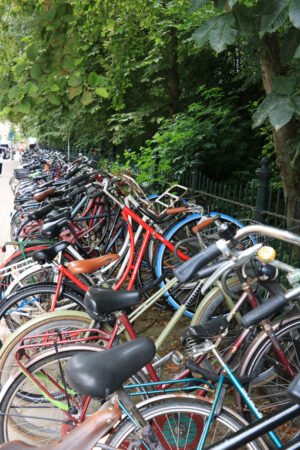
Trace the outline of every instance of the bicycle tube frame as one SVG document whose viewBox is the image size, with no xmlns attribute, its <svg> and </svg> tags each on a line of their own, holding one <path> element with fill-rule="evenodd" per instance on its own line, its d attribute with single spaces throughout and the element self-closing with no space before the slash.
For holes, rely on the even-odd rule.
<svg viewBox="0 0 300 450">
<path fill-rule="evenodd" d="M 212 349 L 212 352 L 217 359 L 223 369 L 227 374 L 236 390 L 237 390 L 245 402 L 249 407 L 257 419 L 263 418 L 263 414 L 259 411 L 255 404 L 246 391 L 235 376 L 231 370 L 228 366 L 220 356 L 216 349 Z M 275 432 L 271 431 L 268 433 L 275 446 L 278 448 L 282 447 L 282 444 L 280 440 L 277 436 Z"/>
<path fill-rule="evenodd" d="M 128 316 L 129 321 L 127 327 L 125 326 L 124 321 L 117 331 L 118 336 L 125 330 L 130 334 L 132 327 L 129 323 L 131 324 L 155 303 L 164 293 L 166 291 L 178 283 L 178 279 L 174 278 L 168 282 L 153 295 Z M 186 307 L 183 304 L 175 313 L 167 325 L 158 337 L 155 342 L 156 349 L 158 350 L 184 314 Z M 55 309 L 56 303 L 59 296 L 63 275 L 67 276 L 70 279 L 79 287 L 85 291 L 89 288 L 86 286 L 66 269 L 63 265 L 58 265 L 57 267 L 60 272 L 56 290 L 51 308 L 51 312 Z M 241 340 L 241 342 L 235 343 L 234 349 L 234 353 L 230 354 L 230 359 L 237 350 L 244 340 Z"/>
<path fill-rule="evenodd" d="M 233 450 L 238 449 L 248 443 L 252 441 L 260 438 L 269 431 L 282 425 L 300 414 L 300 405 L 294 404 L 290 404 L 282 408 L 281 408 L 266 416 L 264 418 L 254 422 L 246 427 L 236 432 L 224 441 L 223 440 L 215 444 L 214 449 L 217 450 Z"/>
<path fill-rule="evenodd" d="M 121 278 L 117 284 L 114 288 L 116 290 L 120 288 L 126 279 L 131 269 L 133 270 L 128 283 L 127 290 L 129 290 L 133 287 L 137 274 L 139 268 L 147 245 L 150 238 L 152 236 L 164 244 L 170 251 L 174 252 L 174 245 L 168 241 L 152 227 L 143 220 L 129 208 L 125 206 L 122 212 L 122 216 L 128 224 L 128 229 L 130 241 L 130 249 L 129 260 L 126 268 Z M 141 226 L 146 230 L 146 234 L 144 238 L 142 243 L 141 248 L 137 256 L 136 262 L 137 263 L 133 264 L 135 250 L 134 239 L 134 235 L 129 218 L 130 217 Z M 179 251 L 178 255 L 185 261 L 191 258 Z"/>
</svg>

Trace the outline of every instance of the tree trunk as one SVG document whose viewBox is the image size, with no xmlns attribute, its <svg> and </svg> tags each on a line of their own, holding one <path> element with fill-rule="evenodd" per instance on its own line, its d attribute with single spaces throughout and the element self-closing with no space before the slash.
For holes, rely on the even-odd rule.
<svg viewBox="0 0 300 450">
<path fill-rule="evenodd" d="M 291 119 L 286 125 L 277 131 L 272 127 L 273 138 L 276 151 L 276 162 L 279 168 L 283 185 L 284 194 L 288 196 L 288 209 L 287 214 L 292 218 L 294 211 L 294 198 L 297 197 L 300 199 L 300 169 L 296 167 L 292 167 L 293 154 L 290 150 L 290 143 L 297 137 L 297 129 L 295 120 Z M 281 75 L 285 75 L 286 71 L 280 59 L 280 49 L 276 33 L 265 35 L 261 41 L 259 46 L 260 58 L 260 63 L 262 71 L 262 80 L 266 94 L 269 95 L 273 90 L 273 82 L 275 77 Z M 297 218 L 300 217 L 300 211 L 296 211 Z"/>
</svg>

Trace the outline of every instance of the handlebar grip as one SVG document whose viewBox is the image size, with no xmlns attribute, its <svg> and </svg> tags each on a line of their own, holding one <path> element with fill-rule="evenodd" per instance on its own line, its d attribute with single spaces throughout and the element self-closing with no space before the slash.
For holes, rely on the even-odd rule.
<svg viewBox="0 0 300 450">
<path fill-rule="evenodd" d="M 103 192 L 102 191 L 98 191 L 95 193 L 90 194 L 87 196 L 91 199 L 97 198 L 101 196 L 103 196 Z"/>
<path fill-rule="evenodd" d="M 278 310 L 287 305 L 289 301 L 284 294 L 279 294 L 281 295 L 276 296 L 255 308 L 248 313 L 243 316 L 241 320 L 241 324 L 244 328 L 248 328 L 252 325 L 256 324 L 265 319 L 269 317 Z"/>
<path fill-rule="evenodd" d="M 182 206 L 184 207 L 171 208 L 167 208 L 165 212 L 166 212 L 167 215 L 169 215 L 185 212 L 189 211 L 189 208 Z"/>
<path fill-rule="evenodd" d="M 85 191 L 86 190 L 86 186 L 85 185 L 75 190 L 68 194 L 70 198 L 72 198 L 77 195 Z"/>
<path fill-rule="evenodd" d="M 82 181 L 87 180 L 90 176 L 90 174 L 84 174 L 74 178 L 69 184 L 69 186 L 73 186 L 77 184 Z"/>
<path fill-rule="evenodd" d="M 70 169 L 70 171 L 66 174 L 64 178 L 66 179 L 70 179 L 71 178 L 77 173 L 80 171 L 80 167 L 76 166 L 76 167 Z"/>
<path fill-rule="evenodd" d="M 174 270 L 174 274 L 177 279 L 181 282 L 186 282 L 203 267 L 216 258 L 222 254 L 216 243 L 214 243 L 202 251 L 198 254 L 194 256 L 179 267 Z"/>
<path fill-rule="evenodd" d="M 192 228 L 192 230 L 195 234 L 205 228 L 210 225 L 214 222 L 214 218 L 209 218 L 196 225 Z"/>
</svg>

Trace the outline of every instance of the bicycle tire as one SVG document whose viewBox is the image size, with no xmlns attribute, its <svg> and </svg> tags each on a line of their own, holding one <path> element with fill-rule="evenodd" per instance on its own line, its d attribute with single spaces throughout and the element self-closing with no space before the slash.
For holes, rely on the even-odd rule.
<svg viewBox="0 0 300 450">
<path fill-rule="evenodd" d="M 33 442 L 39 445 L 48 443 L 61 437 L 61 433 L 64 426 L 70 427 L 67 421 L 68 417 L 63 412 L 63 410 L 51 403 L 45 396 L 41 395 L 40 391 L 30 379 L 21 372 L 10 384 L 6 386 L 5 392 L 1 396 L 0 408 L 2 413 L 0 416 L 0 443 L 8 442 L 13 439 L 20 439 L 26 443 L 32 444 Z M 37 361 L 33 361 L 26 366 L 31 375 L 37 373 L 37 377 L 43 371 L 52 377 L 59 385 L 63 386 L 63 381 L 61 380 L 60 369 L 57 362 L 57 353 L 53 350 L 49 352 L 41 352 Z M 106 350 L 102 347 L 85 345 L 70 345 L 69 349 L 65 348 L 58 349 L 59 357 L 62 369 L 67 360 L 80 352 L 95 351 L 97 352 Z M 54 383 L 47 382 L 43 377 L 43 386 L 53 395 L 54 399 L 62 403 L 67 407 L 66 395 L 61 392 Z M 86 411 L 86 415 L 90 415 L 94 412 L 98 411 L 101 405 L 101 400 L 92 398 Z M 141 384 L 144 380 L 137 373 L 129 379 L 134 384 Z M 77 400 L 83 397 L 67 385 L 69 395 Z M 37 412 L 35 417 L 32 412 L 27 417 L 23 412 L 34 408 L 35 405 Z M 57 430 L 50 428 L 54 421 L 59 423 Z M 55 418 L 49 417 L 51 408 Z M 51 423 L 43 426 L 42 425 L 43 421 L 47 421 Z M 49 371 L 53 362 L 54 371 Z M 59 374 L 56 379 L 54 370 Z M 141 391 L 144 392 L 146 388 L 140 387 Z M 140 394 L 145 398 L 149 396 Z M 54 389 L 50 392 L 50 387 Z M 9 413 L 10 409 L 14 413 Z M 28 405 L 31 401 L 32 405 Z"/>
<path fill-rule="evenodd" d="M 10 224 L 10 240 L 14 240 L 16 236 L 16 234 L 22 223 L 22 221 L 26 220 L 27 219 L 23 217 L 24 213 L 27 215 L 31 212 L 35 211 L 40 208 L 40 205 L 36 204 L 38 205 L 33 205 L 25 207 L 22 208 L 22 211 L 16 211 L 11 219 Z"/>
<path fill-rule="evenodd" d="M 7 268 L 17 264 L 21 262 L 22 261 L 24 261 L 24 265 L 26 264 L 26 260 L 30 258 L 31 256 L 36 250 L 35 248 L 30 247 L 28 248 L 24 248 L 23 251 L 24 252 L 16 250 L 3 264 L 1 268 L 1 273 L 7 269 Z M 2 299 L 5 297 L 6 293 L 6 287 L 8 287 L 11 283 L 13 278 L 12 274 L 8 274 L 10 275 L 2 275 L 1 280 L 0 286 L 1 298 Z M 50 247 L 49 243 L 44 245 L 39 245 L 37 249 L 42 249 Z M 25 254 L 26 255 L 26 259 L 25 260 L 24 255 Z"/>
<path fill-rule="evenodd" d="M 9 330 L 13 331 L 23 323 L 30 319 L 48 311 L 51 307 L 51 296 L 55 294 L 57 287 L 56 283 L 39 283 L 26 287 L 20 289 L 6 298 L 2 304 L 0 310 L 0 320 L 4 318 Z M 84 292 L 80 293 L 79 289 L 77 289 L 76 285 L 71 285 L 68 282 L 63 285 L 62 291 L 60 292 L 59 305 L 57 305 L 55 310 L 59 310 L 59 308 L 68 309 L 74 309 L 74 307 L 78 309 L 85 310 L 84 301 Z M 39 304 L 36 302 L 40 299 L 41 300 Z M 28 299 L 29 296 L 33 298 Z M 15 316 L 11 317 L 13 313 Z"/>
<path fill-rule="evenodd" d="M 151 425 L 159 439 L 165 449 L 191 450 L 196 448 L 203 429 L 203 424 L 211 411 L 211 405 L 203 400 L 187 399 L 167 400 L 156 406 L 151 406 L 141 411 L 145 420 L 151 421 Z M 205 443 L 205 446 L 212 444 L 214 436 L 217 441 L 224 437 L 227 433 L 236 431 L 245 426 L 245 422 L 241 418 L 241 421 L 227 411 L 222 410 L 214 420 Z M 134 424 L 128 420 L 120 425 L 113 433 L 108 442 L 109 445 L 122 449 L 129 448 L 130 442 L 130 435 L 134 430 Z M 261 448 L 257 442 L 249 443 L 247 448 L 253 450 L 257 450 Z M 217 427 L 222 427 L 215 434 Z M 146 448 L 142 445 L 137 448 Z"/>
<path fill-rule="evenodd" d="M 0 349 L 0 385 L 3 386 L 10 374 L 14 373 L 17 367 L 17 364 L 14 357 L 22 339 L 30 335 L 36 335 L 59 330 L 69 330 L 72 326 L 72 329 L 89 328 L 90 324 L 92 320 L 88 314 L 80 311 L 60 311 L 62 312 L 47 313 L 27 322 L 15 330 L 8 338 Z"/>
<path fill-rule="evenodd" d="M 191 230 L 192 227 L 198 223 L 201 216 L 200 214 L 193 214 L 183 219 L 181 219 L 167 230 L 163 237 L 174 244 L 186 237 L 195 236 L 195 235 Z M 155 275 L 158 279 L 162 274 L 165 267 L 172 268 L 178 264 L 173 254 L 171 261 L 168 260 L 171 254 L 165 245 L 160 242 L 155 251 L 153 266 L 155 271 Z M 166 292 L 165 294 L 165 298 L 170 305 L 176 310 L 178 309 L 194 285 L 193 281 L 190 282 L 176 285 L 174 289 Z M 220 215 L 220 219 L 232 223 L 239 228 L 243 226 L 243 224 L 235 219 L 221 213 L 211 212 L 210 216 Z M 189 309 L 184 313 L 189 317 L 193 317 L 196 308 L 203 296 L 199 295 L 190 309 Z M 161 281 L 160 287 L 164 286 L 165 282 Z M 195 248 L 195 252 L 200 251 L 200 243 L 199 245 L 199 249 Z M 206 232 L 212 229 L 208 226 Z M 214 239 L 216 239 L 216 233 L 214 233 Z M 216 225 L 212 224 L 215 229 Z"/>
<path fill-rule="evenodd" d="M 199 306 L 191 322 L 191 325 L 203 324 L 216 317 L 222 315 L 226 315 L 231 311 L 231 306 L 223 293 L 221 288 L 216 288 L 214 293 L 212 289 L 212 295 L 209 294 L 203 298 L 203 300 Z M 222 354 L 225 355 L 235 342 L 237 337 L 242 331 L 240 323 L 240 318 L 239 314 L 235 314 L 231 321 L 230 321 L 227 334 L 223 338 L 217 350 Z M 266 294 L 269 295 L 281 294 L 283 289 L 279 283 L 275 280 L 264 285 L 258 284 L 252 284 L 251 288 L 255 296 L 259 303 L 261 302 L 261 296 L 265 298 Z M 246 339 L 241 346 L 234 354 L 231 365 L 232 370 L 238 367 L 244 353 L 249 344 L 249 338 Z M 228 283 L 228 290 L 240 295 L 242 292 L 242 286 L 237 278 L 232 278 Z M 210 370 L 214 370 L 214 368 L 219 367 L 219 363 L 211 365 L 210 361 L 214 360 L 211 354 L 209 358 L 205 358 L 202 364 Z M 241 316 L 248 312 L 251 308 L 247 300 L 247 298 L 238 311 Z M 251 336 L 252 340 L 254 337 L 254 330 Z"/>
<path fill-rule="evenodd" d="M 53 265 L 49 264 L 41 265 L 37 264 L 31 268 L 27 270 L 25 269 L 21 274 L 17 276 L 15 280 L 11 280 L 5 292 L 5 296 L 9 296 L 17 291 L 22 288 L 27 286 L 39 283 L 46 283 L 55 282 L 57 277 L 57 272 L 53 269 Z M 75 278 L 88 287 L 94 286 L 94 282 L 92 278 L 84 274 L 75 274 Z M 63 252 L 63 259 L 60 263 L 66 266 L 68 261 L 69 262 L 74 260 L 73 256 L 67 252 L 67 253 Z"/>
<path fill-rule="evenodd" d="M 248 392 L 257 404 L 266 412 L 271 411 L 276 407 L 283 405 L 289 401 L 285 393 L 286 389 L 292 380 L 291 378 L 272 354 L 272 344 L 266 333 L 261 332 L 248 348 L 247 353 L 241 362 L 238 374 L 241 376 L 245 375 L 251 378 L 251 374 L 255 374 L 259 373 L 247 387 Z M 284 353 L 294 370 L 300 373 L 300 362 L 297 348 L 300 344 L 300 315 L 296 314 L 274 324 L 273 324 L 275 336 L 283 346 Z M 286 426 L 278 431 L 279 437 L 285 442 L 285 432 L 289 432 Z M 240 396 L 237 392 L 236 397 L 238 405 L 243 408 L 242 401 Z M 297 430 L 300 426 L 300 418 L 295 418 Z M 252 415 L 246 411 L 245 416 L 249 419 Z M 292 435 L 286 436 L 289 440 Z M 263 401 L 261 399 L 263 394 Z"/>
<path fill-rule="evenodd" d="M 0 406 L 2 414 L 0 416 L 0 440 L 1 444 L 12 440 L 19 439 L 31 445 L 34 443 L 40 445 L 45 444 L 61 437 L 61 430 L 64 424 L 64 418 L 67 418 L 63 410 L 57 407 L 43 396 L 33 382 L 21 372 L 10 384 L 1 398 Z M 55 353 L 45 356 L 41 353 L 38 361 L 28 365 L 27 370 L 32 374 L 37 373 L 41 373 L 42 367 L 55 380 L 55 369 L 59 369 L 57 365 L 57 357 Z M 56 400 L 67 406 L 66 397 L 53 383 L 48 383 L 44 380 L 42 384 L 50 390 L 51 386 L 55 390 L 51 392 Z M 81 350 L 69 348 L 59 351 L 62 368 L 67 360 L 76 354 Z M 94 347 L 82 346 L 82 351 L 102 351 L 101 347 Z M 94 412 L 92 403 L 89 407 L 88 413 Z M 50 363 L 54 363 L 52 372 L 50 372 Z M 98 401 L 94 410 L 96 411 L 100 406 Z M 53 407 L 53 416 L 50 418 L 50 411 Z M 31 411 L 28 416 L 23 412 Z M 58 423 L 57 427 L 53 429 L 55 423 Z"/>
</svg>

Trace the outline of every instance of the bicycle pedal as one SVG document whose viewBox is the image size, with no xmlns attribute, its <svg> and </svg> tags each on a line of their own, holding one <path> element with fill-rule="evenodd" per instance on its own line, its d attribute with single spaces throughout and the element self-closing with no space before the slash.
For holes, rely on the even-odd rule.
<svg viewBox="0 0 300 450">
<path fill-rule="evenodd" d="M 177 366 L 178 367 L 182 366 L 184 362 L 184 357 L 181 352 L 177 351 L 173 351 L 171 359 L 172 359 L 173 364 Z"/>
</svg>

